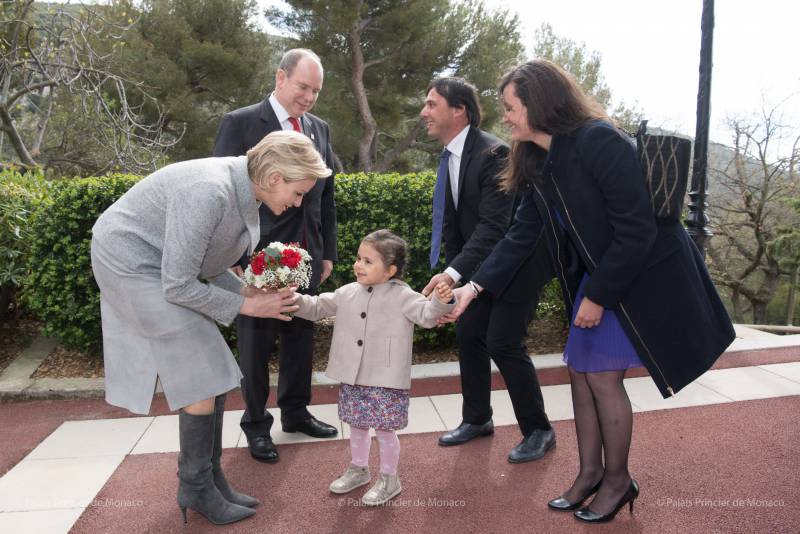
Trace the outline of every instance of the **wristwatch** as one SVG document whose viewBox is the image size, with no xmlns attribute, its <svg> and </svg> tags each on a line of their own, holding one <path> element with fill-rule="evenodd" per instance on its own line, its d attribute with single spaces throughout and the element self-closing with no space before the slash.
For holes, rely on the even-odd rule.
<svg viewBox="0 0 800 534">
<path fill-rule="evenodd" d="M 478 296 L 480 291 L 479 291 L 477 286 L 476 285 L 473 281 L 469 281 L 468 284 L 471 289 L 475 298 L 476 297 Z"/>
</svg>

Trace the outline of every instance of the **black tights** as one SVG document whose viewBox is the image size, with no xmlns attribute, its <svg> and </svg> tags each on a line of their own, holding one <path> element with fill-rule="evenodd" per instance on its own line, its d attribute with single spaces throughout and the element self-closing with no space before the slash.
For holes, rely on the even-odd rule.
<svg viewBox="0 0 800 534">
<path fill-rule="evenodd" d="M 574 503 L 602 479 L 602 486 L 589 507 L 598 514 L 610 512 L 630 485 L 630 475 L 628 469 L 628 460 L 632 431 L 632 409 L 623 381 L 625 371 L 614 371 L 583 373 L 568 367 L 570 375 L 572 396 L 580 465 L 579 474 L 571 487 L 563 495 L 569 501 Z"/>
</svg>

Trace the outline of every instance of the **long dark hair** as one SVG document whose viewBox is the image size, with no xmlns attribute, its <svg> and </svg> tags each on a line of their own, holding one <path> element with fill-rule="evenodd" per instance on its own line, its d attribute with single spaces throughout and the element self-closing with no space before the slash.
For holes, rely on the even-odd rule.
<svg viewBox="0 0 800 534">
<path fill-rule="evenodd" d="M 562 135 L 571 133 L 591 120 L 599 119 L 611 122 L 601 105 L 593 98 L 585 94 L 573 77 L 558 65 L 543 59 L 536 59 L 515 67 L 502 77 L 498 88 L 501 94 L 509 84 L 513 84 L 515 94 L 527 109 L 527 121 L 530 128 L 552 135 Z M 516 190 L 525 182 L 537 178 L 541 164 L 546 156 L 546 151 L 534 143 L 513 141 L 511 151 L 501 176 L 500 188 L 506 191 Z"/>
</svg>

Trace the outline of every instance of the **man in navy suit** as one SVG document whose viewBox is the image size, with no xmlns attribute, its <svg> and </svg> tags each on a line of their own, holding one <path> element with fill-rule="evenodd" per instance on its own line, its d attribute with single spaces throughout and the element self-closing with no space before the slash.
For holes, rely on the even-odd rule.
<svg viewBox="0 0 800 534">
<path fill-rule="evenodd" d="M 544 240 L 540 240 L 501 294 L 492 295 L 484 291 L 458 320 L 456 327 L 463 401 L 461 426 L 439 437 L 439 444 L 443 446 L 460 445 L 477 437 L 491 435 L 494 431 L 490 401 L 491 385 L 490 358 L 494 360 L 506 383 L 523 439 L 507 456 L 512 464 L 540 459 L 555 443 L 555 437 L 544 408 L 541 389 L 524 343 L 528 325 L 535 311 L 541 289 L 553 276 Z M 431 278 L 423 293 L 428 294 L 438 282 L 468 284 L 480 265 L 505 234 L 516 206 L 515 197 L 498 190 L 499 177 L 509 151 L 508 146 L 498 138 L 479 129 L 481 114 L 476 88 L 460 78 L 438 78 L 429 85 L 425 104 L 420 114 L 426 124 L 428 133 L 444 145 L 437 178 L 437 187 L 443 187 L 443 220 L 441 226 L 447 268 Z M 434 205 L 434 224 L 432 243 L 431 268 L 439 262 L 439 248 L 436 217 L 437 209 Z"/>
<path fill-rule="evenodd" d="M 278 395 L 282 426 L 285 432 L 301 432 L 314 437 L 331 437 L 337 435 L 337 429 L 314 418 L 306 409 L 310 402 L 313 346 L 313 323 L 299 318 L 288 322 L 239 316 L 237 322 L 239 362 L 243 377 L 241 384 L 246 409 L 241 420 L 241 426 L 247 438 L 251 455 L 257 460 L 270 463 L 278 461 L 278 452 L 269 434 L 274 418 L 266 410 L 269 387 L 268 363 L 277 339 L 280 345 Z M 277 70 L 275 90 L 262 102 L 227 113 L 223 118 L 214 145 L 213 156 L 232 156 L 244 154 L 270 132 L 293 129 L 310 137 L 329 168 L 334 168 L 334 156 L 331 148 L 328 124 L 310 113 L 322 88 L 323 70 L 319 57 L 308 49 L 292 49 L 284 55 Z M 313 292 L 331 273 L 337 257 L 334 181 L 333 176 L 320 181 L 306 194 L 300 207 L 289 207 L 283 214 L 276 216 L 262 204 L 260 211 L 261 237 L 258 248 L 265 248 L 271 241 L 298 242 L 312 255 L 312 274 L 309 292 Z"/>
</svg>

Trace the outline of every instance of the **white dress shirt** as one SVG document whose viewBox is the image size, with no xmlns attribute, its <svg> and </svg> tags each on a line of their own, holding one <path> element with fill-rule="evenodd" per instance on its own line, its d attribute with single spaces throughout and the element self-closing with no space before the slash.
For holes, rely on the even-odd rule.
<svg viewBox="0 0 800 534">
<path fill-rule="evenodd" d="M 283 130 L 294 130 L 294 128 L 289 120 L 290 116 L 284 107 L 280 103 L 275 96 L 274 92 L 269 96 L 269 101 Z M 298 118 L 302 132 L 303 128 L 303 121 L 302 116 Z"/>
<path fill-rule="evenodd" d="M 449 142 L 445 147 L 450 153 L 448 165 L 449 174 L 452 196 L 455 208 L 458 209 L 459 177 L 461 157 L 463 153 L 465 143 L 469 130 L 469 124 Z M 447 267 L 444 272 L 447 274 L 457 283 L 462 277 L 460 273 L 451 267 Z"/>
</svg>

